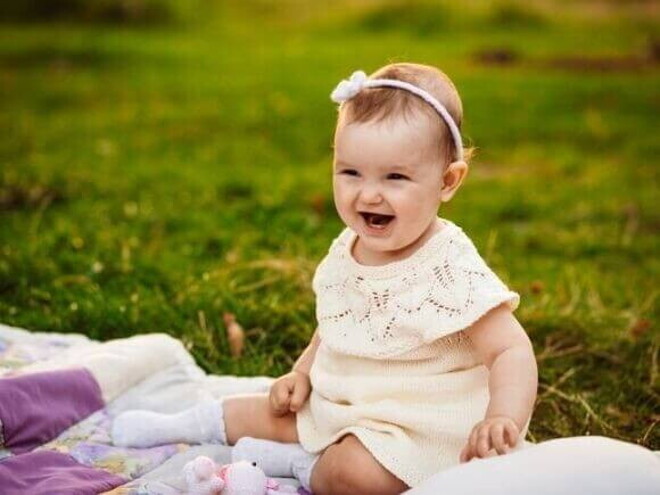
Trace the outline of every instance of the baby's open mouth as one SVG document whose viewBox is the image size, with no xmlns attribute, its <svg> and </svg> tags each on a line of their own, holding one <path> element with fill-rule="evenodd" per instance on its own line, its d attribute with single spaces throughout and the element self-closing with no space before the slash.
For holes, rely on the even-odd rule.
<svg viewBox="0 0 660 495">
<path fill-rule="evenodd" d="M 394 215 L 388 215 L 366 212 L 358 212 L 363 217 L 365 221 L 370 227 L 379 228 L 383 228 L 389 224 L 395 217 Z"/>
</svg>

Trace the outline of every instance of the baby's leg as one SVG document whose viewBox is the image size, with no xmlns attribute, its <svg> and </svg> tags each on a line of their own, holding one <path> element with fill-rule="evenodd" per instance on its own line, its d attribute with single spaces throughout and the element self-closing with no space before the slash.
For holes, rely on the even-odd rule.
<svg viewBox="0 0 660 495">
<path fill-rule="evenodd" d="M 313 468 L 311 479 L 311 487 L 314 495 L 348 495 L 352 494 L 377 495 L 396 495 L 406 491 L 409 487 L 379 464 L 370 453 L 354 435 L 347 435 L 335 444 L 330 446 L 323 452 Z"/>
<path fill-rule="evenodd" d="M 270 410 L 267 394 L 256 394 L 228 397 L 218 401 L 204 401 L 190 408 L 175 414 L 163 414 L 150 411 L 129 411 L 120 415 L 115 419 L 112 429 L 113 442 L 117 445 L 128 447 L 146 447 L 170 443 L 219 443 L 232 445 L 240 438 L 244 436 L 267 439 L 287 443 L 297 442 L 295 415 L 291 413 L 281 417 L 274 416 Z"/>
<path fill-rule="evenodd" d="M 225 428 L 227 444 L 234 445 L 239 438 L 250 437 L 276 441 L 283 443 L 298 443 L 295 413 L 289 413 L 280 417 L 276 416 L 271 412 L 268 395 L 264 394 L 249 395 L 228 397 L 223 402 Z"/>
</svg>

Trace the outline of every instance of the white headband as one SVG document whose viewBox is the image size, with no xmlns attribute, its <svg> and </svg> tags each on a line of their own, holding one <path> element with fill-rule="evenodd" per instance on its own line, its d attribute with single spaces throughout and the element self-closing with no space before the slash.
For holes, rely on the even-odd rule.
<svg viewBox="0 0 660 495">
<path fill-rule="evenodd" d="M 331 94 L 331 99 L 337 103 L 341 103 L 355 96 L 364 88 L 382 87 L 384 86 L 404 89 L 420 97 L 432 106 L 446 123 L 451 133 L 456 149 L 456 159 L 459 161 L 463 160 L 463 146 L 460 132 L 455 122 L 445 107 L 436 98 L 426 91 L 412 84 L 403 81 L 392 79 L 368 79 L 368 76 L 362 71 L 355 71 L 348 80 L 344 80 L 340 82 Z"/>
</svg>

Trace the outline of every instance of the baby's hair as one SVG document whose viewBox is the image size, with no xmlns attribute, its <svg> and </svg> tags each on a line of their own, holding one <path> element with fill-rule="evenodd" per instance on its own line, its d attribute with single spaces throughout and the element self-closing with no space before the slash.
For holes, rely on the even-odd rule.
<svg viewBox="0 0 660 495">
<path fill-rule="evenodd" d="M 428 119 L 432 126 L 432 130 L 438 144 L 436 148 L 444 165 L 451 163 L 456 155 L 456 148 L 448 126 L 431 105 L 409 91 L 388 87 L 366 88 L 340 105 L 336 129 L 354 123 L 381 122 L 402 116 L 407 122 L 409 118 L 418 118 L 420 113 Z M 435 67 L 412 63 L 393 63 L 379 69 L 369 76 L 370 79 L 394 79 L 410 83 L 423 89 L 432 95 L 444 105 L 460 130 L 463 115 L 461 99 L 454 85 L 447 75 Z M 474 152 L 473 148 L 465 148 L 464 159 L 467 163 Z"/>
</svg>

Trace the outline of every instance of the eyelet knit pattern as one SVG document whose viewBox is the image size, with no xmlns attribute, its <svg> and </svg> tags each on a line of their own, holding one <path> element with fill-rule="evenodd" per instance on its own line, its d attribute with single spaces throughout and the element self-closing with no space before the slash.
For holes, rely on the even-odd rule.
<svg viewBox="0 0 660 495">
<path fill-rule="evenodd" d="M 452 222 L 441 219 L 445 226 L 408 258 L 380 266 L 363 266 L 352 257 L 351 250 L 356 238 L 356 233 L 346 228 L 333 242 L 327 255 L 317 269 L 312 283 L 316 295 L 318 328 L 321 341 L 310 373 L 313 389 L 310 398 L 298 415 L 297 425 L 300 442 L 309 452 L 319 452 L 346 434 L 354 434 L 382 465 L 410 486 L 417 485 L 438 471 L 459 463 L 458 456 L 474 424 L 483 419 L 488 403 L 488 370 L 478 359 L 464 330 L 491 309 L 505 302 L 514 310 L 519 304 L 519 295 L 509 290 L 487 265 L 465 233 Z"/>
<path fill-rule="evenodd" d="M 333 243 L 328 255 L 320 264 L 313 279 L 313 286 L 317 299 L 317 318 L 321 337 L 327 345 L 337 352 L 373 358 L 388 358 L 421 347 L 425 344 L 468 327 L 490 309 L 506 301 L 513 310 L 519 305 L 519 296 L 508 289 L 486 264 L 471 241 L 460 228 L 450 221 L 442 220 L 445 226 L 408 258 L 380 266 L 367 266 L 359 264 L 350 253 L 357 235 L 347 227 Z"/>
</svg>

